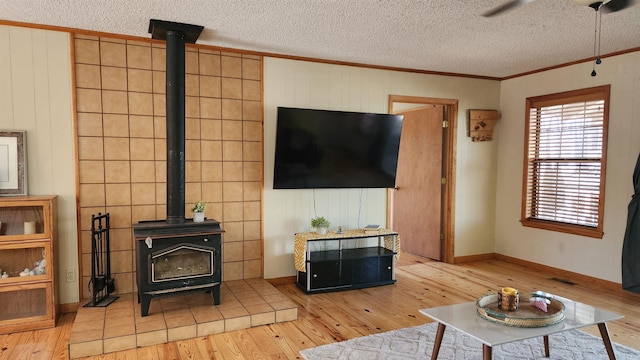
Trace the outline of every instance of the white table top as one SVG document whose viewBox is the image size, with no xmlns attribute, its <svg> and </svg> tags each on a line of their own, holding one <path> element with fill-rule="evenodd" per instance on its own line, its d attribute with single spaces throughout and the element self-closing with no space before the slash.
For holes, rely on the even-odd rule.
<svg viewBox="0 0 640 360">
<path fill-rule="evenodd" d="M 471 302 L 431 308 L 421 309 L 420 313 L 445 325 L 456 329 L 474 338 L 491 347 L 512 342 L 551 334 L 620 319 L 625 316 L 616 313 L 564 298 L 556 296 L 554 297 L 565 305 L 565 320 L 553 326 L 534 328 L 525 328 L 513 327 L 495 323 L 480 317 L 477 313 L 475 302 Z"/>
</svg>

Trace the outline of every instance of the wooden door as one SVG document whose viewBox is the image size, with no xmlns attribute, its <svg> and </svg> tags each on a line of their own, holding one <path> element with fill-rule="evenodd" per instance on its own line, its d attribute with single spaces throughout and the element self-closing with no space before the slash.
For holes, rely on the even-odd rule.
<svg viewBox="0 0 640 360">
<path fill-rule="evenodd" d="M 402 251 L 421 256 L 441 261 L 443 257 L 442 248 L 442 220 L 443 128 L 444 110 L 443 106 L 428 106 L 397 113 L 404 115 L 396 180 L 397 189 L 393 195 L 393 209 L 392 228 L 400 234 Z"/>
</svg>

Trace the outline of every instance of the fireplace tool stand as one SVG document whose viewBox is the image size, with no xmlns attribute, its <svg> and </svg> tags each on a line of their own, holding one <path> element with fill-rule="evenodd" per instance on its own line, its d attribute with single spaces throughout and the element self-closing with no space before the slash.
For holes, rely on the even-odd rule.
<svg viewBox="0 0 640 360">
<path fill-rule="evenodd" d="M 83 306 L 86 307 L 106 307 L 118 298 L 117 296 L 111 296 L 110 294 L 115 291 L 115 284 L 114 280 L 111 276 L 110 259 L 110 217 L 109 213 L 104 214 L 98 213 L 97 217 L 92 214 L 91 239 L 92 245 L 91 260 L 92 272 L 89 284 L 89 288 L 92 295 L 92 301 Z"/>
</svg>

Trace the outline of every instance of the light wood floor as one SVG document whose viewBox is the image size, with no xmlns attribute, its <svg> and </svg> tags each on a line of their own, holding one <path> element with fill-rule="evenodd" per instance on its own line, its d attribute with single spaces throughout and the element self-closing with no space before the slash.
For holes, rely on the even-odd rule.
<svg viewBox="0 0 640 360">
<path fill-rule="evenodd" d="M 623 314 L 626 318 L 608 324 L 612 341 L 640 350 L 640 295 L 617 289 L 609 289 L 596 283 L 582 283 L 578 281 L 573 285 L 552 279 L 557 276 L 537 269 L 531 270 L 508 262 L 493 260 L 451 265 L 433 262 L 403 253 L 397 265 L 397 283 L 393 285 L 357 290 L 309 295 L 304 294 L 293 284 L 283 284 L 275 286 L 299 305 L 299 320 L 160 345 L 107 354 L 86 359 L 298 359 L 300 350 L 315 346 L 429 322 L 417 309 L 469 301 L 508 285 L 523 291 L 543 290 Z M 62 314 L 55 329 L 27 332 L 0 336 L 0 359 L 67 359 L 67 344 L 74 314 Z M 586 331 L 598 336 L 597 327 L 588 327 Z"/>
</svg>

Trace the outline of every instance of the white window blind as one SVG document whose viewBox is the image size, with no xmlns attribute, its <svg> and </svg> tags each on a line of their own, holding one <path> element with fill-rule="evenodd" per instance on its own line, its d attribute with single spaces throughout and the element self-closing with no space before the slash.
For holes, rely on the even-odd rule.
<svg viewBox="0 0 640 360">
<path fill-rule="evenodd" d="M 555 97 L 549 96 L 528 99 L 528 111 L 525 162 L 526 185 L 524 187 L 525 205 L 523 211 L 523 221 L 538 220 L 583 227 L 601 230 L 603 201 L 604 168 L 606 149 L 606 102 L 608 98 L 600 88 L 592 88 L 597 90 L 591 93 L 575 92 L 559 94 Z"/>
</svg>

